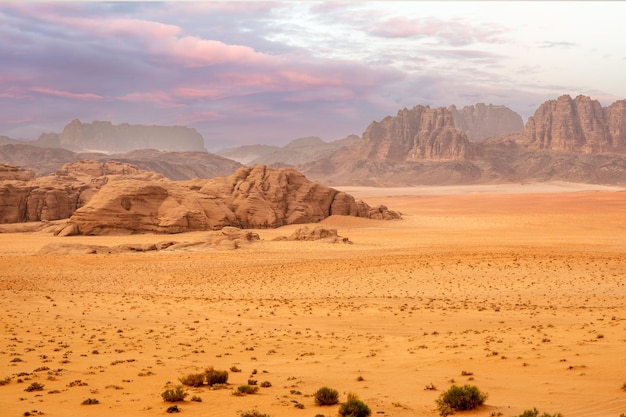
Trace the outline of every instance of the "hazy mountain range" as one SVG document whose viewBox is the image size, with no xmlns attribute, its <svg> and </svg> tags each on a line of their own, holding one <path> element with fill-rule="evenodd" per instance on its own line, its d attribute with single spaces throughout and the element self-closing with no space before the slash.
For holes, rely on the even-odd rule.
<svg viewBox="0 0 626 417">
<path fill-rule="evenodd" d="M 586 96 L 572 97 L 565 95 L 542 104 L 524 126 L 521 116 L 506 107 L 481 104 L 458 109 L 454 106 L 435 108 L 418 105 L 371 123 L 360 136 L 353 135 L 335 141 L 325 142 L 315 137 L 299 138 L 282 147 L 261 144 L 221 150 L 218 155 L 206 152 L 202 138 L 194 129 L 178 126 L 114 125 L 108 122 L 83 123 L 75 119 L 59 134 L 42 134 L 36 142 L 26 142 L 0 136 L 0 162 L 29 169 L 41 175 L 56 172 L 64 163 L 87 159 L 121 161 L 161 174 L 171 179 L 209 178 L 228 175 L 243 165 L 291 166 L 302 172 L 310 179 L 331 185 L 350 184 L 387 186 L 427 184 L 455 184 L 559 180 L 579 182 L 616 184 L 626 183 L 626 100 L 620 100 L 607 107 Z"/>
</svg>

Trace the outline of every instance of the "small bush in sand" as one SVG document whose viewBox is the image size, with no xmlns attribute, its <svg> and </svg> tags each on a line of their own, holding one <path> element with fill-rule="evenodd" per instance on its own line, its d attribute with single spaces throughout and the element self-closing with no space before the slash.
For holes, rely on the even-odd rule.
<svg viewBox="0 0 626 417">
<path fill-rule="evenodd" d="M 83 400 L 81 404 L 84 405 L 90 405 L 99 404 L 99 400 L 98 400 L 94 398 L 88 398 L 84 400 Z"/>
<path fill-rule="evenodd" d="M 269 381 L 265 381 L 261 382 L 260 386 L 264 388 L 268 388 L 272 386 L 271 382 Z"/>
<path fill-rule="evenodd" d="M 11 377 L 10 376 L 0 380 L 0 386 L 6 385 L 10 383 L 11 379 Z"/>
<path fill-rule="evenodd" d="M 218 384 L 226 384 L 228 380 L 228 372 L 226 371 L 215 370 L 212 366 L 205 371 L 206 380 L 209 386 L 212 386 Z"/>
<path fill-rule="evenodd" d="M 177 413 L 181 411 L 178 407 L 177 405 L 171 405 L 173 406 L 169 406 L 166 410 L 167 413 Z"/>
<path fill-rule="evenodd" d="M 41 391 L 44 389 L 44 385 L 40 383 L 36 382 L 32 382 L 25 390 L 27 392 L 37 391 Z"/>
<path fill-rule="evenodd" d="M 334 405 L 339 402 L 338 398 L 339 394 L 337 390 L 327 387 L 320 387 L 314 394 L 315 403 L 321 406 Z"/>
<path fill-rule="evenodd" d="M 203 385 L 204 383 L 206 373 L 197 373 L 195 374 L 190 374 L 179 378 L 179 381 L 184 385 L 192 387 L 199 387 Z"/>
<path fill-rule="evenodd" d="M 195 396 L 192 396 L 190 400 L 196 402 L 202 402 L 202 398 L 198 396 L 194 395 Z"/>
<path fill-rule="evenodd" d="M 240 416 L 243 417 L 271 417 L 267 414 L 261 413 L 259 411 L 255 410 L 251 411 L 246 411 L 241 413 Z"/>
<path fill-rule="evenodd" d="M 175 402 L 184 401 L 184 398 L 188 396 L 188 393 L 184 391 L 183 386 L 178 386 L 172 389 L 168 389 L 161 394 L 164 401 L 169 402 Z"/>
<path fill-rule="evenodd" d="M 533 410 L 526 410 L 521 414 L 517 417 L 563 417 L 563 415 L 559 413 L 552 414 L 544 413 L 540 415 L 538 410 L 535 408 L 531 409 Z"/>
<path fill-rule="evenodd" d="M 241 369 L 235 366 L 231 366 L 230 369 L 230 371 L 234 373 L 241 372 Z"/>
<path fill-rule="evenodd" d="M 341 417 L 366 417 L 370 416 L 371 412 L 370 408 L 363 402 L 353 393 L 349 393 L 347 396 L 347 400 L 345 403 L 341 403 L 338 412 Z"/>
<path fill-rule="evenodd" d="M 239 396 L 250 394 L 254 394 L 258 392 L 258 386 L 248 385 L 242 385 L 237 388 L 237 390 L 233 392 L 234 395 Z"/>
<path fill-rule="evenodd" d="M 474 409 L 483 404 L 487 397 L 487 394 L 481 392 L 476 386 L 468 385 L 461 387 L 453 385 L 436 400 L 437 405 L 441 416 L 446 416 L 452 414 L 456 411 L 470 410 Z"/>
</svg>

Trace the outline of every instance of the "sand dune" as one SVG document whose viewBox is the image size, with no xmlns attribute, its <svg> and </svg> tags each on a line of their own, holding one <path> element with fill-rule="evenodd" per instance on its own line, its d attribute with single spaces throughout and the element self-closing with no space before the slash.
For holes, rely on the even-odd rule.
<svg viewBox="0 0 626 417">
<path fill-rule="evenodd" d="M 127 243 L 152 243 L 164 240 L 162 235 L 148 235 L 60 238 L 38 233 L 0 233 L 0 302 L 4 313 L 0 321 L 0 379 L 9 378 L 0 388 L 1 415 L 16 416 L 43 411 L 47 416 L 164 415 L 168 406 L 159 395 L 180 377 L 213 366 L 218 369 L 240 368 L 242 372 L 230 372 L 229 389 L 188 388 L 189 398 L 178 405 L 184 415 L 234 417 L 252 408 L 275 417 L 337 415 L 337 407 L 316 407 L 311 394 L 323 384 L 338 389 L 342 400 L 353 391 L 372 408 L 373 416 L 438 416 L 434 400 L 453 383 L 472 383 L 489 394 L 486 405 L 466 416 L 515 416 L 532 407 L 570 417 L 617 417 L 626 411 L 626 366 L 626 194 L 619 189 L 589 188 L 533 186 L 522 191 L 494 187 L 472 190 L 365 189 L 347 186 L 345 190 L 372 205 L 384 204 L 405 214 L 401 221 L 380 221 L 332 216 L 321 223 L 350 238 L 353 244 L 271 241 L 273 237 L 289 235 L 297 226 L 257 231 L 262 240 L 236 250 L 168 251 L 106 255 L 34 255 L 45 244 L 62 241 L 112 246 Z M 272 382 L 256 394 L 238 397 L 231 392 L 249 379 Z M 167 236 L 176 241 L 202 241 L 204 232 Z M 45 385 L 42 391 L 25 392 L 34 381 Z M 97 398 L 99 405 L 80 405 L 86 398 Z M 202 402 L 189 401 L 192 395 L 201 396 Z M 431 383 L 438 390 L 424 390 Z"/>
</svg>

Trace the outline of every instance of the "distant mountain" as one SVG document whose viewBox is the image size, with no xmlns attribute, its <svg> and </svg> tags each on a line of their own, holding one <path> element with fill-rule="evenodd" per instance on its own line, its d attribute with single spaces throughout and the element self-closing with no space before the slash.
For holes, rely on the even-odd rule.
<svg viewBox="0 0 626 417">
<path fill-rule="evenodd" d="M 520 115 L 505 106 L 480 103 L 470 106 L 466 106 L 459 110 L 453 105 L 447 108 L 451 112 L 455 127 L 465 133 L 470 141 L 474 142 L 489 138 L 497 138 L 506 136 L 524 129 L 523 121 Z"/>
<path fill-rule="evenodd" d="M 475 142 L 468 141 L 467 133 L 456 125 L 460 124 L 476 137 L 499 131 L 503 126 L 514 127 L 514 123 L 500 123 L 494 115 L 501 114 L 511 122 L 517 118 L 501 108 L 482 105 L 461 109 L 455 122 L 454 107 L 433 109 L 422 106 L 400 110 L 396 116 L 389 116 L 368 126 L 361 141 L 330 156 L 302 164 L 298 168 L 310 178 L 331 185 L 345 185 L 356 184 L 382 186 L 458 184 L 557 180 L 596 183 L 626 184 L 626 100 L 619 101 L 604 109 L 596 101 L 582 95 L 573 100 L 567 95 L 543 104 L 522 130 L 503 137 L 495 137 Z M 461 123 L 458 117 L 465 117 Z"/>
<path fill-rule="evenodd" d="M 21 144 L 10 144 L 8 145 L 0 145 L 0 163 L 8 164 L 30 169 L 40 175 L 48 175 L 54 173 L 65 164 L 82 160 L 109 161 L 116 161 L 135 165 L 143 169 L 158 173 L 172 180 L 182 180 L 196 178 L 211 178 L 219 176 L 229 175 L 241 166 L 239 163 L 208 152 L 171 152 L 151 150 L 138 150 L 120 154 L 84 153 L 77 153 L 61 148 L 50 148 Z"/>
<path fill-rule="evenodd" d="M 206 151 L 203 138 L 195 129 L 182 126 L 151 126 L 123 124 L 115 125 L 107 121 L 95 121 L 91 123 L 83 123 L 76 119 L 65 126 L 61 134 L 49 133 L 42 134 L 34 145 L 49 147 L 59 147 L 75 151 L 92 151 L 106 153 L 125 152 L 137 149 L 154 149 L 168 151 Z"/>
<path fill-rule="evenodd" d="M 326 142 L 317 137 L 306 137 L 295 139 L 283 147 L 272 147 L 265 145 L 256 145 L 233 148 L 223 151 L 219 151 L 218 154 L 228 158 L 234 159 L 249 166 L 262 165 L 274 166 L 278 167 L 283 166 L 294 166 L 325 157 L 330 155 L 342 148 L 351 146 L 357 143 L 361 139 L 355 135 L 351 135 L 346 138 L 330 142 Z M 243 155 L 252 156 L 254 151 L 258 152 L 258 156 L 254 158 L 242 158 Z"/>
<path fill-rule="evenodd" d="M 235 161 L 245 165 L 256 159 L 280 150 L 280 147 L 276 146 L 258 144 L 260 145 L 248 145 L 237 147 L 223 149 L 216 152 L 216 154 Z"/>
</svg>

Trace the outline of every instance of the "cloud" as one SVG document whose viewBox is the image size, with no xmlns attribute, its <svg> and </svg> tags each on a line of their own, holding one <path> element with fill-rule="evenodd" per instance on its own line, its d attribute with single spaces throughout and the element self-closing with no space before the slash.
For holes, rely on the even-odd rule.
<svg viewBox="0 0 626 417">
<path fill-rule="evenodd" d="M 564 41 L 557 42 L 549 41 L 545 41 L 540 43 L 539 43 L 538 47 L 541 48 L 569 48 L 577 46 L 580 46 L 576 43 Z"/>
<path fill-rule="evenodd" d="M 70 99 L 77 100 L 100 101 L 108 98 L 96 94 L 90 93 L 75 93 L 67 91 L 60 90 L 41 87 L 30 87 L 29 90 L 37 93 Z"/>
</svg>

